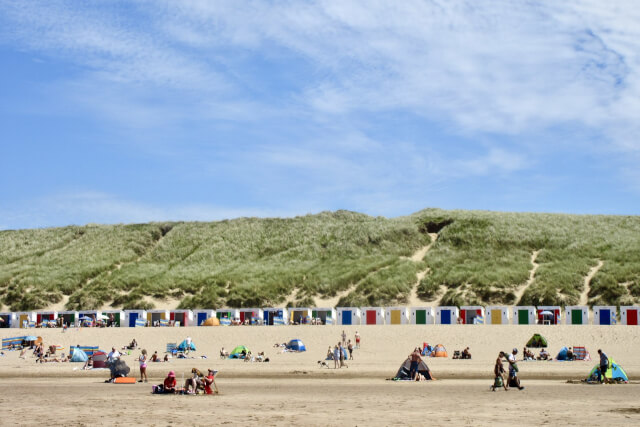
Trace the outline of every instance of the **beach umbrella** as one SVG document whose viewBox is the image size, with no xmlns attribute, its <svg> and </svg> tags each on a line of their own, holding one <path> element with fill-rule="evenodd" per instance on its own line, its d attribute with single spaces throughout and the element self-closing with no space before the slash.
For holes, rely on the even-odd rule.
<svg viewBox="0 0 640 427">
<path fill-rule="evenodd" d="M 539 313 L 544 316 L 547 315 L 553 315 L 554 313 L 550 311 L 546 310 Z"/>
<path fill-rule="evenodd" d="M 37 337 L 35 336 L 27 336 L 23 339 L 26 341 L 36 341 L 37 339 Z"/>
<path fill-rule="evenodd" d="M 91 321 L 94 319 L 88 316 L 83 316 L 79 318 L 79 320 L 86 321 Z"/>
</svg>

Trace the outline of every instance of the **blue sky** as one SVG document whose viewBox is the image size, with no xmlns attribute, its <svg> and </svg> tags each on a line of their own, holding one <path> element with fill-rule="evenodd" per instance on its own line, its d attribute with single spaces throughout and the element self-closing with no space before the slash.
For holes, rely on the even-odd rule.
<svg viewBox="0 0 640 427">
<path fill-rule="evenodd" d="M 169 220 L 213 220 L 243 216 L 291 216 L 341 208 L 388 217 L 409 214 L 426 207 L 579 213 L 640 214 L 640 8 L 632 1 L 513 2 L 509 1 L 298 2 L 134 1 L 0 1 L 0 230 L 91 223 L 124 223 Z"/>
</svg>

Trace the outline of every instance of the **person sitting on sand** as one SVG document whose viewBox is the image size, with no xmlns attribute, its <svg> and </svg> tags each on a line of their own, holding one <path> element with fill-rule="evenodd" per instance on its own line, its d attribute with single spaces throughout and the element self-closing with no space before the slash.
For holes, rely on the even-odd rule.
<svg viewBox="0 0 640 427">
<path fill-rule="evenodd" d="M 204 376 L 201 371 L 196 368 L 192 368 L 192 377 L 187 379 L 184 386 L 185 390 L 188 394 L 197 394 L 199 388 L 203 388 L 204 384 L 203 380 Z"/>
<path fill-rule="evenodd" d="M 550 356 L 548 352 L 547 352 L 545 348 L 541 348 L 543 349 L 539 352 L 538 360 L 549 360 L 549 356 Z"/>
<path fill-rule="evenodd" d="M 213 390 L 211 388 L 212 383 L 215 387 L 215 378 L 214 378 L 217 371 L 216 371 L 212 369 L 208 369 L 208 375 L 202 379 L 204 386 L 205 394 L 213 394 Z M 216 394 L 217 392 L 217 386 L 216 388 Z"/>
<path fill-rule="evenodd" d="M 167 354 L 169 353 L 165 354 L 163 361 L 164 362 L 169 362 L 169 354 Z"/>
<path fill-rule="evenodd" d="M 471 359 L 470 349 L 471 348 L 467 347 L 462 351 L 461 358 L 462 359 Z"/>
<path fill-rule="evenodd" d="M 567 359 L 565 360 L 571 361 L 575 360 L 575 356 L 572 350 L 572 346 L 571 348 L 570 346 L 567 352 Z"/>
<path fill-rule="evenodd" d="M 92 356 L 89 356 L 82 369 L 84 370 L 88 370 L 92 369 L 93 365 Z"/>
<path fill-rule="evenodd" d="M 176 393 L 176 387 L 177 385 L 176 380 L 175 373 L 174 371 L 170 371 L 167 376 L 164 380 L 163 384 L 158 386 L 162 391 L 164 393 Z"/>
<path fill-rule="evenodd" d="M 158 357 L 157 351 L 156 350 L 152 356 L 151 355 L 150 361 L 153 362 L 159 362 Z"/>
</svg>

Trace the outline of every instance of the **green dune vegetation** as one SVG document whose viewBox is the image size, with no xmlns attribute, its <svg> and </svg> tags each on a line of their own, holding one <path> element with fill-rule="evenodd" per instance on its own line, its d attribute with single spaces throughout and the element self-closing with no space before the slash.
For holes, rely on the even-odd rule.
<svg viewBox="0 0 640 427">
<path fill-rule="evenodd" d="M 181 308 L 312 306 L 322 299 L 335 298 L 340 306 L 374 306 L 404 304 L 474 305 L 497 304 L 541 305 L 622 305 L 640 302 L 640 217 L 507 213 L 427 209 L 408 216 L 389 219 L 345 211 L 329 212 L 286 219 L 243 218 L 216 222 L 185 222 L 124 225 L 94 225 L 0 232 L 0 302 L 13 311 L 40 309 L 64 302 L 66 309 L 88 309 L 110 306 L 116 308 L 151 308 L 166 299 L 179 300 Z M 411 256 L 433 243 L 423 258 Z"/>
</svg>

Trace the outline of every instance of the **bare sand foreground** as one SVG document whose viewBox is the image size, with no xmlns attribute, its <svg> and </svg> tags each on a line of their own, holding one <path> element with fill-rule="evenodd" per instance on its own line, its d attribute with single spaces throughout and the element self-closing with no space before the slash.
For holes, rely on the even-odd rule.
<svg viewBox="0 0 640 427">
<path fill-rule="evenodd" d="M 33 358 L 19 359 L 18 352 L 7 352 L 0 359 L 0 418 L 2 424 L 105 425 L 171 425 L 254 424 L 267 425 L 391 425 L 395 424 L 428 425 L 538 425 L 542 424 L 597 425 L 640 424 L 640 380 L 640 337 L 640 328 L 623 326 L 556 326 L 408 325 L 404 326 L 327 326 L 148 328 L 71 329 L 66 332 L 54 329 L 29 330 L 44 338 L 45 344 L 74 345 L 98 345 L 107 352 L 112 346 L 122 347 L 135 337 L 142 348 L 162 354 L 168 342 L 179 342 L 190 335 L 198 348 L 191 359 L 149 364 L 150 384 L 123 385 L 105 384 L 106 371 L 81 371 L 80 364 L 58 363 L 37 364 Z M 595 360 L 597 348 L 601 348 L 625 368 L 633 383 L 625 385 L 599 385 L 569 384 L 567 380 L 584 378 L 595 362 L 519 362 L 520 374 L 525 391 L 491 392 L 493 363 L 499 351 L 522 347 L 534 332 L 542 333 L 550 342 L 549 350 L 554 356 L 562 346 L 585 345 Z M 417 383 L 387 381 L 414 347 L 425 342 L 445 345 L 451 357 L 454 350 L 470 346 L 473 360 L 429 358 L 427 362 L 437 380 Z M 221 391 L 219 396 L 159 396 L 150 394 L 151 384 L 159 383 L 169 370 L 176 370 L 178 380 L 188 376 L 191 367 L 219 369 L 217 383 Z M 357 329 L 362 337 L 362 348 L 355 351 L 347 369 L 320 368 L 316 361 L 324 359 L 328 346 L 336 344 L 343 329 L 352 340 Z M 246 345 L 255 353 L 264 350 L 271 363 L 251 363 L 219 359 L 220 347 L 230 350 L 238 344 Z M 282 353 L 272 346 L 292 338 L 302 339 L 309 350 L 304 353 Z M 124 356 L 134 375 L 139 376 L 136 360 L 139 350 Z M 1 329 L 0 337 L 24 335 L 26 331 Z"/>
</svg>

